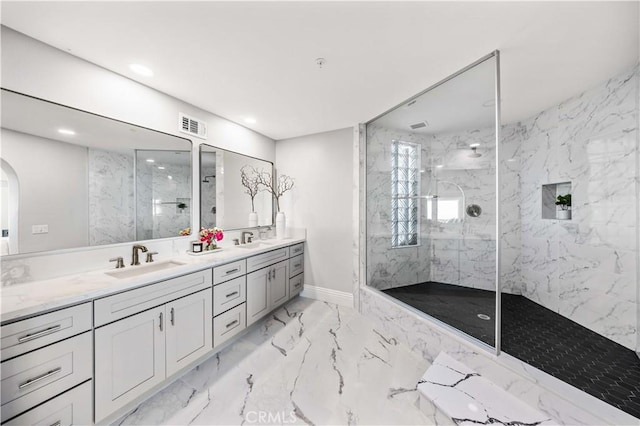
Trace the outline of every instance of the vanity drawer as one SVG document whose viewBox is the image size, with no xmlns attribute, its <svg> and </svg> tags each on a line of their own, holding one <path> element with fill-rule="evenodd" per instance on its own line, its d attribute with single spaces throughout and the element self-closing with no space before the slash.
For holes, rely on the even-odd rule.
<svg viewBox="0 0 640 426">
<path fill-rule="evenodd" d="M 276 263 L 288 258 L 289 247 L 284 248 L 275 250 L 262 254 L 251 257 L 247 259 L 247 272 L 249 273 Z"/>
<path fill-rule="evenodd" d="M 92 335 L 89 331 L 80 335 L 21 356 L 2 363 L 1 378 L 1 422 L 29 409 L 42 402 L 47 400 L 92 377 L 93 358 L 92 353 Z"/>
<path fill-rule="evenodd" d="M 289 252 L 290 257 L 293 257 L 304 253 L 304 243 L 300 243 L 295 245 L 290 246 L 290 254 Z"/>
<path fill-rule="evenodd" d="M 289 277 L 293 277 L 303 272 L 304 268 L 304 262 L 303 255 L 299 255 L 289 259 Z"/>
<path fill-rule="evenodd" d="M 216 317 L 213 320 L 213 330 L 214 328 L 213 343 L 214 347 L 218 346 L 228 340 L 242 331 L 246 328 L 246 303 L 244 303 Z"/>
<path fill-rule="evenodd" d="M 211 270 L 209 269 L 145 286 L 94 301 L 94 326 L 98 327 L 129 316 L 210 287 L 212 283 L 212 277 Z"/>
<path fill-rule="evenodd" d="M 289 298 L 293 298 L 293 297 L 301 292 L 303 288 L 304 282 L 304 273 L 302 273 L 290 279 L 289 284 Z"/>
<path fill-rule="evenodd" d="M 240 277 L 215 286 L 213 293 L 213 316 L 216 316 L 246 301 L 246 276 Z"/>
<path fill-rule="evenodd" d="M 213 268 L 213 280 L 215 286 L 219 284 L 238 277 L 246 274 L 246 261 L 245 259 L 238 261 L 234 262 L 221 266 Z"/>
<path fill-rule="evenodd" d="M 88 381 L 83 384 L 74 388 L 43 404 L 3 424 L 3 426 L 33 425 L 38 426 L 50 426 L 91 425 L 93 420 L 92 411 L 92 382 Z"/>
<path fill-rule="evenodd" d="M 91 329 L 92 325 L 92 307 L 90 302 L 80 305 L 64 309 L 6 325 L 1 327 L 1 360 L 3 361 L 59 341 Z"/>
</svg>

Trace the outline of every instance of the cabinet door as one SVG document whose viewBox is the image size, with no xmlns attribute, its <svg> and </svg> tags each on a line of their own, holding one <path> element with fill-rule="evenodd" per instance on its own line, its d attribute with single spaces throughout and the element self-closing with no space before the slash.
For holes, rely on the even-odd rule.
<svg viewBox="0 0 640 426">
<path fill-rule="evenodd" d="M 165 305 L 158 307 L 115 322 L 95 330 L 95 418 L 96 424 L 115 411 L 133 400 L 165 379 L 165 335 L 164 330 L 166 326 Z"/>
<path fill-rule="evenodd" d="M 174 301 L 167 304 L 165 310 L 167 315 L 166 328 L 166 362 L 167 376 L 170 376 L 182 368 L 204 355 L 212 349 L 212 290 L 210 288 Z"/>
<path fill-rule="evenodd" d="M 253 323 L 264 316 L 270 311 L 269 278 L 272 273 L 272 267 L 269 267 L 253 272 L 247 275 L 247 299 L 246 303 L 247 307 L 247 326 Z"/>
<path fill-rule="evenodd" d="M 269 283 L 270 289 L 270 310 L 278 306 L 288 300 L 288 281 L 289 279 L 288 268 L 289 261 L 282 261 L 267 269 L 273 269 Z"/>
</svg>

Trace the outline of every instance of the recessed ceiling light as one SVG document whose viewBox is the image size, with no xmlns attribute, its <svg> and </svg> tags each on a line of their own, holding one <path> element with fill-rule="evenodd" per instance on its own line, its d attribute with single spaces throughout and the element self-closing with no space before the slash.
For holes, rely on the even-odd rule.
<svg viewBox="0 0 640 426">
<path fill-rule="evenodd" d="M 245 120 L 244 121 L 249 124 L 254 124 L 256 123 L 256 119 L 252 117 L 247 117 L 243 119 Z"/>
<path fill-rule="evenodd" d="M 149 68 L 143 65 L 137 64 L 130 64 L 129 66 L 131 70 L 138 74 L 147 77 L 149 77 L 153 76 L 153 71 Z"/>
<path fill-rule="evenodd" d="M 59 128 L 58 131 L 60 134 L 69 135 L 75 135 L 76 133 L 75 131 L 68 129 L 63 128 Z"/>
<path fill-rule="evenodd" d="M 164 170 L 166 168 L 162 166 L 158 166 L 159 171 L 160 170 Z"/>
<path fill-rule="evenodd" d="M 475 143 L 468 145 L 472 148 L 478 147 L 481 145 L 478 143 Z"/>
<path fill-rule="evenodd" d="M 147 159 L 146 162 L 150 163 L 154 163 L 156 161 L 152 159 Z"/>
<path fill-rule="evenodd" d="M 166 176 L 169 177 L 167 178 L 171 180 L 174 178 L 170 175 Z"/>
<path fill-rule="evenodd" d="M 436 165 L 436 168 L 442 168 L 445 166 L 442 164 L 438 164 L 440 165 Z"/>
</svg>

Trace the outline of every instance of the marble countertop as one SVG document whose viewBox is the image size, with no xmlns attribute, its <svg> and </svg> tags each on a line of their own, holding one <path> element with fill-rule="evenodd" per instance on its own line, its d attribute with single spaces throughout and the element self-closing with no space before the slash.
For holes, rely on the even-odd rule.
<svg viewBox="0 0 640 426">
<path fill-rule="evenodd" d="M 4 323 L 24 317 L 90 301 L 98 298 L 213 267 L 305 241 L 305 237 L 285 239 L 259 240 L 269 246 L 252 249 L 233 247 L 224 247 L 219 251 L 198 256 L 185 254 L 157 258 L 155 262 L 176 261 L 183 265 L 128 278 L 115 278 L 105 273 L 116 270 L 113 268 L 103 269 L 44 280 L 36 281 L 0 288 L 0 322 Z M 133 267 L 127 266 L 125 271 Z"/>
</svg>

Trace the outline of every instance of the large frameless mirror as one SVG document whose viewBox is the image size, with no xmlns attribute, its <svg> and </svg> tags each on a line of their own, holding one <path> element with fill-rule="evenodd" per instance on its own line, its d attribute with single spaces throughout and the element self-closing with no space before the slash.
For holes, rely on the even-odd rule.
<svg viewBox="0 0 640 426">
<path fill-rule="evenodd" d="M 260 173 L 273 178 L 273 163 L 205 144 L 200 144 L 200 222 L 202 227 L 211 228 L 215 226 L 228 230 L 273 225 L 273 197 L 261 186 L 256 184 L 255 177 Z"/>
<path fill-rule="evenodd" d="M 2 215 L 2 255 L 10 255 L 119 243 L 179 236 L 180 229 L 190 227 L 192 190 L 191 177 L 191 141 L 3 89 L 1 125 L 2 147 L 1 157 L 2 175 L 1 197 Z"/>
<path fill-rule="evenodd" d="M 495 346 L 496 326 L 496 162 L 496 59 L 493 54 L 368 123 L 366 129 L 367 284 L 408 305 L 491 346 Z"/>
</svg>

